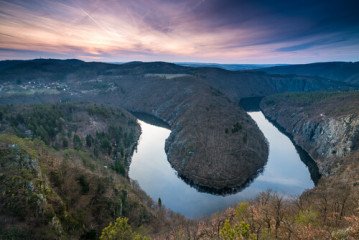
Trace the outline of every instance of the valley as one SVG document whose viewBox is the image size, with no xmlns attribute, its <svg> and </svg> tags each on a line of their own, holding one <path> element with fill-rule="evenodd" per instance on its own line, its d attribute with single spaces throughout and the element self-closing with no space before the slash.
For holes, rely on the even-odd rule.
<svg viewBox="0 0 359 240">
<path fill-rule="evenodd" d="M 40 236 L 48 226 L 52 229 L 45 238 L 80 238 L 95 239 L 101 235 L 101 230 L 118 217 L 127 217 L 130 225 L 141 234 L 160 240 L 177 233 L 185 238 L 201 236 L 205 239 L 225 238 L 221 229 L 236 229 L 237 220 L 244 221 L 251 229 L 250 234 L 260 236 L 267 234 L 285 240 L 289 233 L 300 234 L 307 225 L 295 220 L 305 214 L 315 214 L 315 220 L 327 228 L 325 234 L 312 225 L 314 232 L 322 236 L 355 226 L 347 218 L 354 219 L 358 192 L 357 165 L 358 154 L 357 88 L 353 81 L 340 81 L 338 77 L 329 80 L 330 75 L 312 76 L 285 74 L 270 74 L 260 70 L 229 71 L 212 67 L 200 67 L 194 68 L 161 62 L 113 64 L 67 60 L 38 59 L 27 61 L 0 61 L 1 146 L 2 176 L 9 184 L 2 186 L 7 194 L 1 201 L 4 210 L 1 214 L 5 233 L 18 238 L 25 236 Z M 16 201 L 33 197 L 44 199 L 43 205 L 31 200 L 23 216 L 17 216 L 18 210 L 8 201 L 13 193 L 12 183 L 23 188 L 21 195 L 14 195 Z M 159 144 L 155 143 L 156 130 L 142 122 L 138 123 L 135 116 L 165 128 Z M 241 217 L 236 218 L 237 207 L 230 208 L 238 202 L 247 204 Z M 273 209 L 279 203 L 284 205 L 282 220 L 277 219 Z M 142 153 L 141 136 L 150 150 L 157 149 L 155 153 Z M 31 221 L 41 213 L 44 220 L 35 229 Z M 264 206 L 271 214 L 258 213 L 256 222 L 253 211 Z M 243 103 L 250 98 L 256 100 L 247 110 Z M 327 199 L 333 192 L 338 192 L 338 198 Z M 18 235 L 15 227 L 26 226 Z M 19 180 L 14 181 L 8 173 L 14 173 Z M 265 227 L 265 216 L 269 216 L 269 224 Z M 340 214 L 339 218 L 330 218 L 331 214 Z M 169 209 L 193 219 L 189 220 Z M 108 183 L 104 189 L 97 184 Z M 38 161 L 41 167 L 30 165 Z M 321 202 L 324 195 L 326 200 L 325 205 Z M 276 193 L 266 193 L 270 188 Z M 297 208 L 297 202 L 305 202 Z M 8 163 L 16 159 L 15 165 Z M 92 210 L 84 213 L 83 208 Z M 177 198 L 174 189 L 180 194 Z M 107 210 L 96 217 L 103 209 Z M 39 184 L 29 188 L 35 182 Z"/>
</svg>

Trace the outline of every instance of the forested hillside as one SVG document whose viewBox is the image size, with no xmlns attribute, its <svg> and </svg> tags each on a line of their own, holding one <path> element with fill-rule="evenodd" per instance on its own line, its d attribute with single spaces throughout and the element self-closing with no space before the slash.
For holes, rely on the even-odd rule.
<svg viewBox="0 0 359 240">
<path fill-rule="evenodd" d="M 4 106 L 0 107 L 0 183 L 0 226 L 0 239 L 7 239 L 98 239 L 103 228 L 118 217 L 127 217 L 131 225 L 136 229 L 141 227 L 140 231 L 144 234 L 152 234 L 162 229 L 168 222 L 170 218 L 172 223 L 177 216 L 166 215 L 167 210 L 158 206 L 133 182 L 126 177 L 131 155 L 136 145 L 140 130 L 134 118 L 123 110 L 90 104 L 56 104 L 49 105 Z"/>
<path fill-rule="evenodd" d="M 354 85 L 359 85 L 359 62 L 324 62 L 322 63 L 316 63 L 296 65 L 278 66 L 260 69 L 259 71 L 263 71 L 268 73 L 277 74 L 293 74 L 307 76 L 317 76 L 329 79 L 343 82 L 350 83 Z"/>
</svg>

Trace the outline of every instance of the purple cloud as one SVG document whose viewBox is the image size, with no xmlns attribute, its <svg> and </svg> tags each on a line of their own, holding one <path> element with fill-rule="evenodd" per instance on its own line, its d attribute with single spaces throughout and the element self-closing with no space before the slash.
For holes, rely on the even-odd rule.
<svg viewBox="0 0 359 240">
<path fill-rule="evenodd" d="M 78 57 L 86 60 L 117 61 L 143 60 L 228 62 L 239 63 L 260 63 L 330 61 L 336 60 L 359 61 L 359 2 L 352 0 L 337 1 L 331 0 L 321 1 L 235 0 L 186 0 L 182 1 L 164 0 L 105 1 L 95 0 L 59 0 L 55 1 L 45 0 L 0 0 L 0 50 L 0 59 L 37 57 L 41 52 L 41 56 Z"/>
</svg>

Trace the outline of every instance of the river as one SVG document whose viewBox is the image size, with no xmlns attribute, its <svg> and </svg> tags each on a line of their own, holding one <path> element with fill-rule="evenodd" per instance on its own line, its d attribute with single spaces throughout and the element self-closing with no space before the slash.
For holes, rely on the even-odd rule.
<svg viewBox="0 0 359 240">
<path fill-rule="evenodd" d="M 178 177 L 176 172 L 169 163 L 164 149 L 165 141 L 168 137 L 170 133 L 169 129 L 149 124 L 138 119 L 142 132 L 137 149 L 133 156 L 129 171 L 129 178 L 137 181 L 142 189 L 156 202 L 160 198 L 166 207 L 187 217 L 192 219 L 207 216 L 224 209 L 235 204 L 241 200 L 245 200 L 253 198 L 261 192 L 271 190 L 285 197 L 299 196 L 304 190 L 314 187 L 308 167 L 304 163 L 303 154 L 299 154 L 297 149 L 289 138 L 278 130 L 273 124 L 266 119 L 261 111 L 247 112 L 257 124 L 269 143 L 269 155 L 268 160 L 262 172 L 245 188 L 239 192 L 223 196 L 199 191 L 186 183 Z"/>
</svg>

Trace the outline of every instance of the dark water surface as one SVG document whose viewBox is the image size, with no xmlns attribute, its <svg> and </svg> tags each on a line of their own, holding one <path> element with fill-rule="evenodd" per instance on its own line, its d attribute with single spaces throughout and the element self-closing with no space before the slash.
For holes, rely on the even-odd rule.
<svg viewBox="0 0 359 240">
<path fill-rule="evenodd" d="M 201 192 L 187 184 L 182 179 L 178 177 L 176 171 L 172 168 L 167 160 L 164 148 L 166 139 L 170 135 L 170 130 L 162 127 L 155 126 L 139 120 L 142 130 L 142 132 L 137 149 L 132 158 L 129 173 L 130 178 L 136 180 L 144 191 L 153 198 L 156 203 L 159 197 L 165 206 L 190 218 L 197 218 L 209 215 L 233 205 L 239 201 L 253 198 L 259 193 L 270 189 L 286 197 L 296 196 L 300 194 L 305 190 L 314 186 L 308 167 L 303 162 L 303 154 L 299 154 L 296 148 L 288 137 L 282 133 L 271 123 L 264 117 L 263 113 L 258 111 L 248 113 L 255 121 L 269 142 L 269 154 L 268 161 L 262 173 L 257 176 L 248 186 L 239 192 L 224 196 Z"/>
</svg>

